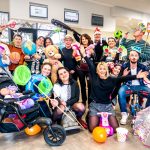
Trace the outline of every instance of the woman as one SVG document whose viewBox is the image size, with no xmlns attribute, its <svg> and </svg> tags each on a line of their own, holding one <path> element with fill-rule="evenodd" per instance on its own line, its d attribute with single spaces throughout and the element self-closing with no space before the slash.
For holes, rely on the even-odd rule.
<svg viewBox="0 0 150 150">
<path fill-rule="evenodd" d="M 64 65 L 64 67 L 68 68 L 70 73 L 75 81 L 76 80 L 77 80 L 76 66 L 76 62 L 74 57 L 73 56 L 73 51 L 72 46 L 71 46 L 73 42 L 73 38 L 68 34 L 67 34 L 64 39 L 65 46 L 62 50 L 61 52 L 60 50 L 61 57 L 61 61 L 63 61 Z"/>
<path fill-rule="evenodd" d="M 88 99 L 88 105 L 91 102 L 90 97 L 89 99 L 91 86 L 89 72 L 88 66 L 85 60 L 84 59 L 83 57 L 82 59 L 79 63 L 79 65 L 77 65 L 77 73 L 79 78 L 81 89 L 82 98 L 82 102 L 86 107 L 86 103 Z M 86 49 L 91 43 L 92 45 L 92 42 L 91 37 L 87 34 L 82 34 L 80 40 L 80 45 L 84 45 L 82 46 Z M 86 84 L 87 83 L 88 91 L 88 95 L 87 97 L 86 90 Z M 89 58 L 93 60 L 93 57 L 91 57 Z"/>
<path fill-rule="evenodd" d="M 44 46 L 47 47 L 49 45 L 54 45 L 52 39 L 50 37 L 46 37 L 44 42 Z"/>
<path fill-rule="evenodd" d="M 58 104 L 62 111 L 61 112 L 58 108 L 55 108 L 53 115 L 53 120 L 56 121 L 62 117 L 63 113 L 62 110 L 63 111 L 65 111 L 66 107 L 68 107 L 72 109 L 76 113 L 78 121 L 82 124 L 84 128 L 88 128 L 87 127 L 83 120 L 81 120 L 81 118 L 85 111 L 85 108 L 83 104 L 78 102 L 79 100 L 79 87 L 76 81 L 71 78 L 70 74 L 68 69 L 64 67 L 62 67 L 58 69 L 57 74 L 58 78 L 58 82 L 55 84 L 54 85 L 53 90 L 55 99 L 59 100 L 58 101 L 54 100 L 51 101 L 52 106 L 55 107 L 56 107 Z"/>
<path fill-rule="evenodd" d="M 104 55 L 101 60 L 101 61 L 105 61 L 108 62 L 108 66 L 110 64 L 111 66 L 111 63 L 116 63 L 114 62 L 119 61 L 119 55 L 118 50 L 116 46 L 116 42 L 115 38 L 111 37 L 109 37 L 108 40 L 108 46 L 106 46 L 103 48 L 104 52 L 103 55 L 104 53 Z"/>
<path fill-rule="evenodd" d="M 142 78 L 146 76 L 146 74 L 142 72 L 141 72 L 136 76 L 117 77 L 117 78 L 109 76 L 109 73 L 107 64 L 104 62 L 100 62 L 97 66 L 97 68 L 95 68 L 94 64 L 86 57 L 85 50 L 83 46 L 81 46 L 80 49 L 81 53 L 85 59 L 87 63 L 88 64 L 92 82 L 91 83 L 91 94 L 90 96 L 92 100 L 89 107 L 89 116 L 88 121 L 89 131 L 92 132 L 95 127 L 99 125 L 99 118 L 97 115 L 98 112 L 108 112 L 112 114 L 112 115 L 109 116 L 109 123 L 113 128 L 115 132 L 116 130 L 116 129 L 119 125 L 118 126 L 118 122 L 115 116 L 115 113 L 112 107 L 111 100 L 111 94 L 113 91 L 118 82 L 129 80 L 133 80 L 136 78 Z"/>
</svg>

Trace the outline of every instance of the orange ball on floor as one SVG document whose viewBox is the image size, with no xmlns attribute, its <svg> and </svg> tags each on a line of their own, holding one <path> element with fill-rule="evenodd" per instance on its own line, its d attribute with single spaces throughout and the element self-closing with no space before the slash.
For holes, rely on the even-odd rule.
<svg viewBox="0 0 150 150">
<path fill-rule="evenodd" d="M 107 134 L 105 129 L 101 127 L 98 127 L 94 128 L 94 129 L 92 133 L 93 138 L 96 142 L 103 143 L 105 142 L 107 138 Z"/>
</svg>

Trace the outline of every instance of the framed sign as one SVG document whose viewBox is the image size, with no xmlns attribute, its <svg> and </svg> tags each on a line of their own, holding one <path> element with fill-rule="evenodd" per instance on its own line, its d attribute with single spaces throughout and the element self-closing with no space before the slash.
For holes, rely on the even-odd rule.
<svg viewBox="0 0 150 150">
<path fill-rule="evenodd" d="M 104 17 L 102 15 L 92 14 L 91 21 L 91 25 L 99 26 L 103 26 L 104 21 Z"/>
<path fill-rule="evenodd" d="M 79 12 L 77 10 L 65 9 L 64 10 L 64 21 L 78 23 L 79 21 Z"/>
<path fill-rule="evenodd" d="M 35 3 L 29 3 L 30 5 L 29 4 L 29 9 L 30 17 L 42 18 L 46 18 L 47 20 L 48 16 L 48 5 L 39 4 Z"/>
</svg>

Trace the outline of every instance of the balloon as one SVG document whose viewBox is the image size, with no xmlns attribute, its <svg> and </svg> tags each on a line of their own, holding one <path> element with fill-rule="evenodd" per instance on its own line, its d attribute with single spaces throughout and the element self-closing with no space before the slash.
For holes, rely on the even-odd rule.
<svg viewBox="0 0 150 150">
<path fill-rule="evenodd" d="M 41 130 L 41 127 L 38 125 L 36 124 L 30 128 L 28 127 L 24 130 L 26 134 L 31 136 L 34 135 L 38 134 Z"/>
<path fill-rule="evenodd" d="M 36 93 L 32 98 L 32 99 L 37 100 L 41 97 L 45 97 L 45 95 L 50 95 L 53 87 L 51 81 L 46 77 L 40 74 L 36 74 L 32 75 L 32 76 L 30 80 L 26 85 L 25 89 L 28 91 L 29 90 L 35 93 Z"/>
<path fill-rule="evenodd" d="M 32 55 L 36 53 L 36 47 L 35 43 L 31 42 L 33 41 L 28 40 L 26 41 L 22 44 L 22 49 L 25 55 Z"/>
<path fill-rule="evenodd" d="M 24 65 L 21 65 L 17 67 L 14 72 L 13 80 L 16 84 L 21 85 L 26 85 L 28 81 L 29 81 L 31 77 L 31 73 L 28 67 Z"/>
<path fill-rule="evenodd" d="M 18 63 L 20 59 L 20 54 L 17 52 L 13 52 L 11 53 L 10 54 L 10 59 L 11 63 L 18 64 Z"/>
<path fill-rule="evenodd" d="M 93 139 L 97 142 L 101 143 L 105 142 L 107 138 L 107 134 L 105 129 L 101 127 L 98 127 L 94 128 L 94 129 L 92 133 Z"/>
<path fill-rule="evenodd" d="M 41 94 L 43 94 L 43 93 L 47 95 L 52 89 L 52 84 L 50 80 L 45 78 L 46 79 L 44 79 L 38 84 L 38 88 L 40 89 L 38 89 Z"/>
</svg>

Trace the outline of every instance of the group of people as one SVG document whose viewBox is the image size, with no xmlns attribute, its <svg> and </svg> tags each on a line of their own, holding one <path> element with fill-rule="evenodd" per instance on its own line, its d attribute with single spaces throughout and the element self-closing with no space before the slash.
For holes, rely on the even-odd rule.
<svg viewBox="0 0 150 150">
<path fill-rule="evenodd" d="M 113 105 L 115 105 L 117 96 L 122 116 L 120 123 L 126 125 L 128 116 L 127 107 L 127 100 L 126 100 L 130 93 L 127 92 L 129 89 L 133 91 L 144 91 L 148 93 L 146 96 L 141 94 L 139 96 L 147 98 L 146 107 L 150 106 L 150 75 L 147 67 L 140 62 L 146 62 L 150 60 L 150 47 L 148 43 L 143 40 L 143 36 L 147 29 L 140 23 L 135 30 L 133 35 L 135 39 L 131 40 L 127 40 L 127 32 L 121 40 L 117 37 L 109 37 L 108 41 L 102 40 L 100 28 L 96 28 L 94 32 L 94 42 L 87 33 L 81 35 L 79 41 L 73 43 L 73 37 L 68 34 L 65 36 L 64 41 L 65 46 L 62 50 L 58 50 L 61 56 L 58 60 L 63 63 L 63 66 L 57 68 L 57 80 L 54 84 L 53 89 L 53 95 L 54 99 L 51 100 L 51 104 L 54 109 L 53 114 L 53 121 L 55 122 L 61 118 L 66 108 L 72 109 L 75 113 L 79 122 L 86 128 L 88 128 L 91 133 L 95 127 L 99 125 L 99 119 L 98 112 L 107 112 L 112 114 L 109 117 L 109 123 L 115 131 L 119 124 L 116 117 Z M 0 79 L 0 89 L 1 89 L 14 83 L 6 77 L 11 77 L 16 67 L 24 64 L 28 66 L 32 74 L 40 74 L 50 79 L 52 64 L 44 61 L 46 57 L 45 53 L 38 53 L 38 51 L 44 51 L 46 46 L 53 45 L 53 41 L 48 37 L 45 38 L 41 36 L 36 40 L 36 45 L 37 53 L 32 56 L 26 55 L 21 48 L 22 40 L 21 35 L 15 35 L 12 44 L 8 44 L 0 43 L 0 73 L 3 78 Z M 15 61 L 11 61 L 11 53 L 18 52 L 19 54 L 19 59 Z M 88 105 L 89 112 L 86 118 L 87 124 L 81 119 Z M 79 103 L 80 96 L 81 92 L 81 100 Z M 62 109 L 60 111 L 57 106 Z"/>
</svg>

